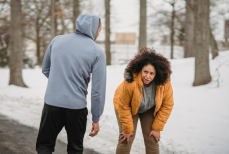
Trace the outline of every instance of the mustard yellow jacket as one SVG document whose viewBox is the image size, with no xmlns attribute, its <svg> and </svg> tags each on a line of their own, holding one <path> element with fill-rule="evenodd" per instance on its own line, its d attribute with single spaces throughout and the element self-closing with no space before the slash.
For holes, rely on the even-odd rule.
<svg viewBox="0 0 229 154">
<path fill-rule="evenodd" d="M 125 133 L 130 133 L 134 131 L 134 128 L 132 116 L 137 114 L 141 103 L 143 93 L 142 91 L 143 83 L 141 75 L 141 73 L 140 73 L 133 75 L 133 80 L 130 84 L 124 80 L 118 87 L 115 92 L 114 98 L 113 100 L 115 108 L 115 109 L 118 113 L 120 120 L 122 124 L 122 128 Z M 152 125 L 152 129 L 158 131 L 162 131 L 171 113 L 174 104 L 173 97 L 173 91 L 170 80 L 168 82 L 163 85 L 157 85 L 156 94 L 155 98 L 156 104 L 154 115 L 155 118 Z"/>
</svg>

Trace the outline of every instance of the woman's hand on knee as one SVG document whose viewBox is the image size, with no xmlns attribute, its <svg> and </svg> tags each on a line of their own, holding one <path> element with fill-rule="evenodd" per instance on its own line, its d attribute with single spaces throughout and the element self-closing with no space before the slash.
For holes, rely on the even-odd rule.
<svg viewBox="0 0 229 154">
<path fill-rule="evenodd" d="M 129 142 L 130 137 L 134 136 L 133 135 L 133 132 L 128 134 L 128 133 L 123 132 L 121 133 L 120 134 L 120 139 L 122 139 L 121 142 L 122 142 L 126 140 L 127 140 L 127 145 Z"/>
<path fill-rule="evenodd" d="M 156 141 L 159 142 L 160 140 L 160 130 L 159 132 L 154 130 L 150 130 L 152 131 L 149 133 L 148 139 L 149 138 L 153 135 Z"/>
</svg>

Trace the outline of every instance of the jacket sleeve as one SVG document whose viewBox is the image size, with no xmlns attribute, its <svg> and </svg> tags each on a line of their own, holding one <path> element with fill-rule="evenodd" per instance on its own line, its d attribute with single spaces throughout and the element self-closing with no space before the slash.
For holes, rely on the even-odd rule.
<svg viewBox="0 0 229 154">
<path fill-rule="evenodd" d="M 42 72 L 48 79 L 49 77 L 50 70 L 51 64 L 51 54 L 52 46 L 54 41 L 58 36 L 54 38 L 49 45 L 45 53 L 44 60 L 43 58 Z"/>
<path fill-rule="evenodd" d="M 122 125 L 122 130 L 126 133 L 130 133 L 134 131 L 134 127 L 132 115 L 131 110 L 131 104 L 132 92 L 131 92 L 127 90 L 132 88 L 128 88 L 126 87 L 131 85 L 128 85 L 128 83 L 124 81 L 123 87 L 120 92 L 119 97 L 120 105 L 119 103 L 118 113 L 120 121 Z"/>
<path fill-rule="evenodd" d="M 92 67 L 92 82 L 91 99 L 91 103 L 92 121 L 94 122 L 98 122 L 103 112 L 104 108 L 105 101 L 106 87 L 106 57 L 104 52 L 101 52 L 100 55 L 97 56 L 95 61 Z"/>
<path fill-rule="evenodd" d="M 172 86 L 170 80 L 167 84 L 166 82 L 165 89 L 165 93 L 164 97 L 162 101 L 162 104 L 158 112 L 157 113 L 157 114 L 152 125 L 152 129 L 158 131 L 162 131 L 164 127 L 164 126 L 168 119 L 170 115 L 174 104 L 173 95 L 173 91 Z"/>
</svg>

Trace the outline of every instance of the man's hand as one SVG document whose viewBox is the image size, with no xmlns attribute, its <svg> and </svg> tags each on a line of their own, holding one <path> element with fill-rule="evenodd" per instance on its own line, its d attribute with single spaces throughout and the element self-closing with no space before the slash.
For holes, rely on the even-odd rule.
<svg viewBox="0 0 229 154">
<path fill-rule="evenodd" d="M 92 125 L 91 134 L 90 132 L 89 136 L 93 137 L 97 135 L 99 131 L 99 123 L 97 122 L 93 122 Z"/>
<path fill-rule="evenodd" d="M 129 138 L 132 137 L 133 133 L 133 132 L 128 134 L 124 132 L 120 133 L 121 136 L 120 137 L 121 140 L 122 138 L 121 142 L 125 141 L 126 139 L 127 141 L 127 145 L 129 142 Z"/>
<path fill-rule="evenodd" d="M 148 139 L 149 138 L 153 135 L 157 143 L 158 142 L 160 141 L 160 132 L 154 130 L 150 130 L 152 131 L 149 133 Z"/>
</svg>

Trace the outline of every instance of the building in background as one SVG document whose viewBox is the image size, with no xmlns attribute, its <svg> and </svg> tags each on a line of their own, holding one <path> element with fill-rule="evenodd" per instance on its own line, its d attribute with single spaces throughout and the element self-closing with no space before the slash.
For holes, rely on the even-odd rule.
<svg viewBox="0 0 229 154">
<path fill-rule="evenodd" d="M 138 53 L 137 38 L 136 33 L 112 33 L 115 35 L 111 35 L 114 37 L 111 40 L 111 64 L 114 65 L 122 64 L 126 64 Z M 96 41 L 103 50 L 105 50 L 104 41 Z"/>
</svg>

